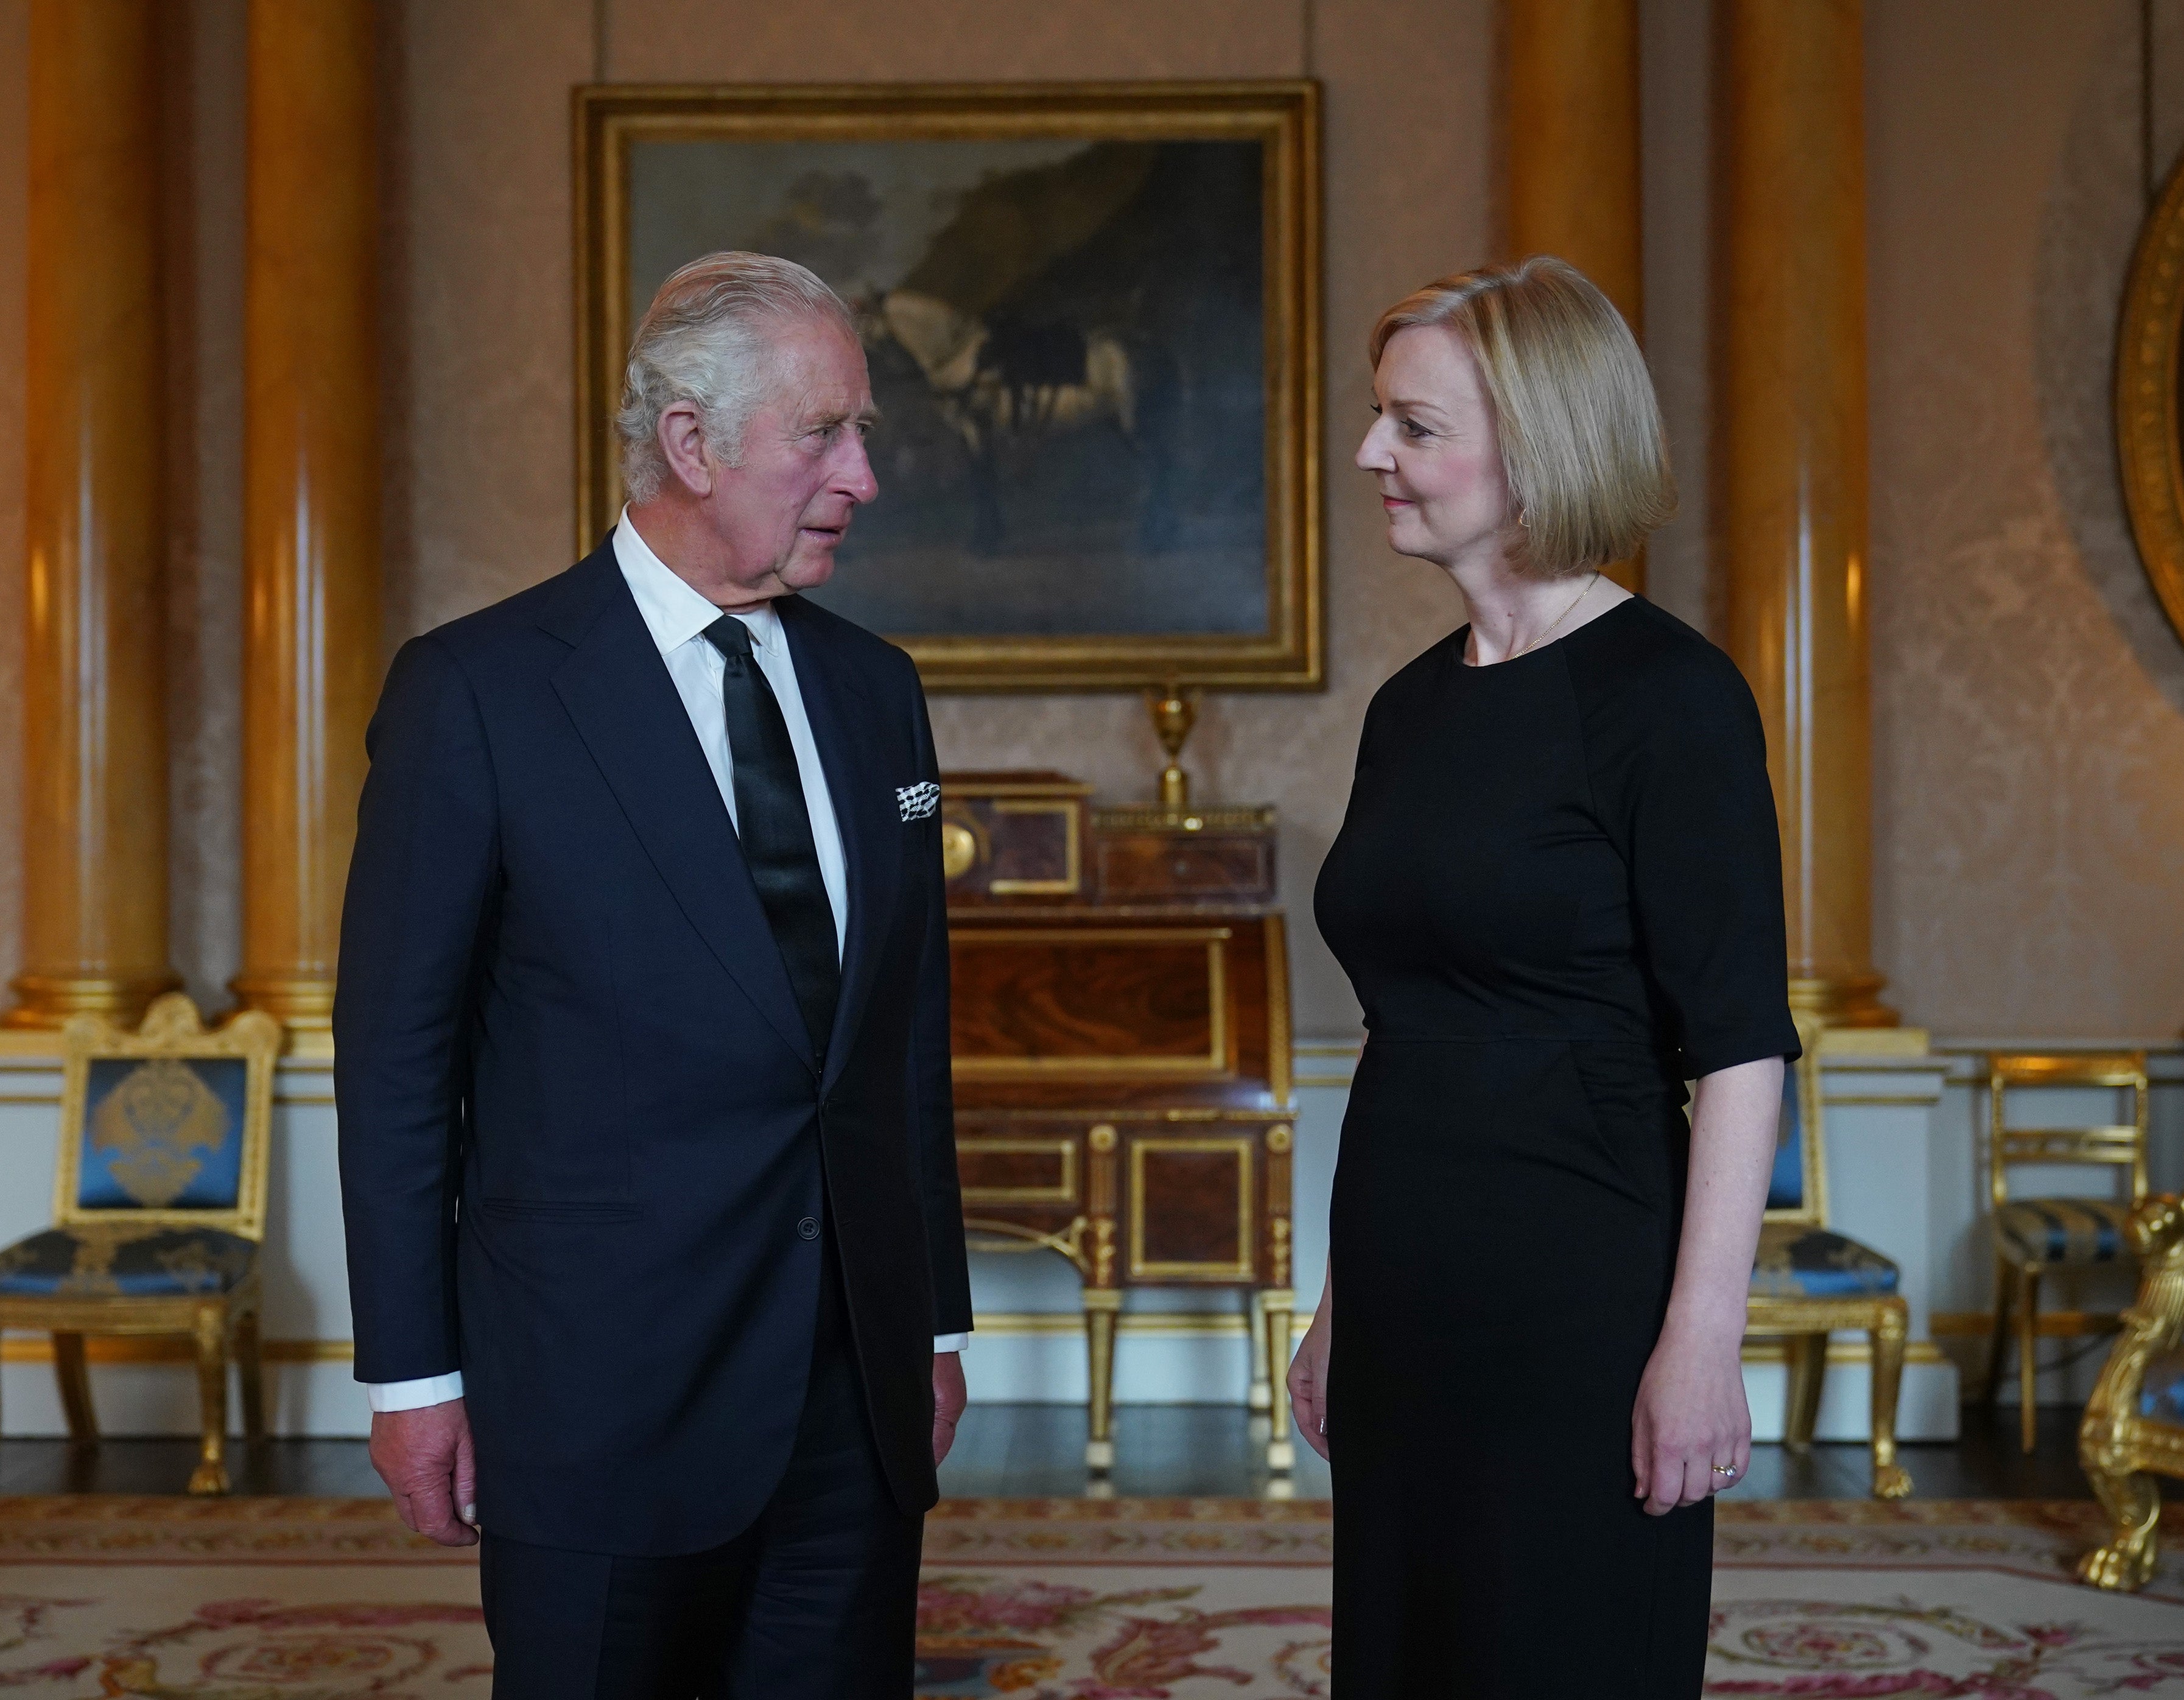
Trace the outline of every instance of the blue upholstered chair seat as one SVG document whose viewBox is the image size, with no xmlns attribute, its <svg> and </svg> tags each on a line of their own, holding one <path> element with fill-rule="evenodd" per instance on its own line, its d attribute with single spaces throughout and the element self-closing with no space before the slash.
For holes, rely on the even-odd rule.
<svg viewBox="0 0 2184 1700">
<path fill-rule="evenodd" d="M 134 1229 L 81 1226 L 45 1229 L 0 1251 L 0 1297 L 177 1297 L 229 1293 L 251 1273 L 258 1246 L 250 1240 L 218 1230 L 183 1227 Z"/>
<path fill-rule="evenodd" d="M 1997 1207 L 1995 1221 L 1998 1249 L 2005 1259 L 2020 1268 L 2101 1263 L 2121 1259 L 2127 1247 L 2126 1227 L 2132 1205 L 2092 1197 L 2015 1200 Z"/>
<path fill-rule="evenodd" d="M 1899 1273 L 1897 1264 L 1860 1243 L 1825 1228 L 1796 1223 L 1769 1222 L 1763 1225 L 1749 1290 L 1752 1297 L 1796 1299 L 1867 1298 L 1891 1296 L 1897 1290 Z"/>
</svg>

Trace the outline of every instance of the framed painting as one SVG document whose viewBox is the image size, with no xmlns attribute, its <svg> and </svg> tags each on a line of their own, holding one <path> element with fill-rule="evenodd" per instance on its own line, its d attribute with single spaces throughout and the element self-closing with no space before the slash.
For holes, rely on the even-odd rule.
<svg viewBox="0 0 2184 1700">
<path fill-rule="evenodd" d="M 880 497 L 858 513 L 831 582 L 812 599 L 905 646 L 934 689 L 1079 690 L 1166 684 L 1309 688 L 1322 685 L 1319 128 L 1316 84 L 1290 81 L 1217 84 L 581 88 L 575 93 L 578 549 L 595 547 L 622 500 L 612 421 L 632 327 L 660 283 L 679 265 L 712 250 L 762 250 L 808 265 L 840 294 L 857 319 L 882 418 L 870 442 Z"/>
<path fill-rule="evenodd" d="M 2142 564 L 2175 632 L 2184 640 L 2184 164 L 2175 169 L 2142 228 L 2120 318 L 2114 401 L 2119 460 L 2128 512 Z"/>
</svg>

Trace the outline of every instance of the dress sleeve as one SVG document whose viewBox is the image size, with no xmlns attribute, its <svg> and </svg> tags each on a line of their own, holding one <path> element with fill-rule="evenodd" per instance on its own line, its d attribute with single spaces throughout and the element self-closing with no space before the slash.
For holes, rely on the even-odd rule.
<svg viewBox="0 0 2184 1700">
<path fill-rule="evenodd" d="M 1689 1079 L 1770 1056 L 1795 1059 L 1802 1051 L 1787 1004 L 1786 949 L 1780 838 L 1762 726 L 1748 688 L 1726 657 L 1710 651 L 1704 663 L 1679 656 L 1674 674 L 1630 694 L 1607 739 L 1612 750 L 1596 771 L 1596 794 L 1628 867 L 1638 947 Z"/>
</svg>

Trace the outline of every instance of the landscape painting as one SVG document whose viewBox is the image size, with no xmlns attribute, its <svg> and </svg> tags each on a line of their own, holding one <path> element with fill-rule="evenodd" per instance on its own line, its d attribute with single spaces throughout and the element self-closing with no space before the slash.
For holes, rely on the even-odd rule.
<svg viewBox="0 0 2184 1700">
<path fill-rule="evenodd" d="M 858 512 L 833 581 L 813 599 L 910 648 L 931 686 L 1064 688 L 1169 683 L 1317 683 L 1317 346 L 1304 310 L 1317 292 L 1302 264 L 1314 248 L 1302 85 L 1248 86 L 1185 98 L 1090 93 L 904 91 L 882 99 L 728 92 L 705 98 L 704 123 L 677 91 L 665 115 L 644 107 L 644 91 L 586 91 L 619 110 L 594 114 L 601 178 L 590 322 L 599 332 L 588 406 L 588 534 L 594 541 L 617 507 L 610 421 L 630 326 L 664 278 L 690 259 L 725 248 L 769 252 L 810 265 L 850 304 L 866 354 L 881 420 L 869 443 L 880 496 Z"/>
</svg>

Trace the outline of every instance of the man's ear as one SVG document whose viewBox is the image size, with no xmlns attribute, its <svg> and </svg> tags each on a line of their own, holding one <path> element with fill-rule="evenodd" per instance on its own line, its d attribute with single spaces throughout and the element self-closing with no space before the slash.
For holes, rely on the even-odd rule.
<svg viewBox="0 0 2184 1700">
<path fill-rule="evenodd" d="M 703 425 L 694 402 L 677 401 L 662 411 L 656 438 L 669 469 L 687 491 L 700 499 L 712 493 L 716 469 L 706 443 Z"/>
</svg>

